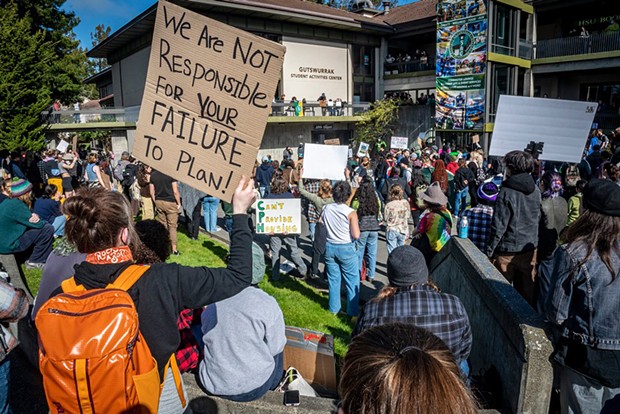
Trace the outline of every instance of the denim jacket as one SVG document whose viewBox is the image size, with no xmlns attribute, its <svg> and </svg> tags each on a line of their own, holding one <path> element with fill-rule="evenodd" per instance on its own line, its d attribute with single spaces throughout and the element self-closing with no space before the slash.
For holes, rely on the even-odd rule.
<svg viewBox="0 0 620 414">
<path fill-rule="evenodd" d="M 609 271 L 595 249 L 585 264 L 578 266 L 587 254 L 587 246 L 583 241 L 569 244 L 565 244 L 556 249 L 549 293 L 546 302 L 546 315 L 551 322 L 560 326 L 562 336 L 587 346 L 608 350 L 620 350 L 620 326 L 618 322 L 620 315 L 620 274 L 616 274 L 613 281 Z M 612 264 L 617 273 L 620 268 L 620 258 L 616 253 L 611 252 Z"/>
</svg>

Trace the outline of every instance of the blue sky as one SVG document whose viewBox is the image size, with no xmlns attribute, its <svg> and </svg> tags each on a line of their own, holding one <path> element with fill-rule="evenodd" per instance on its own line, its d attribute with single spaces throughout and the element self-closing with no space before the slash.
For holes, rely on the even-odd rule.
<svg viewBox="0 0 620 414">
<path fill-rule="evenodd" d="M 109 25 L 113 32 L 117 30 L 127 23 L 150 6 L 156 2 L 156 0 L 67 0 L 63 8 L 75 12 L 80 19 L 80 23 L 74 30 L 83 47 L 91 48 L 90 32 L 94 32 L 95 27 L 99 24 Z M 397 4 L 401 5 L 413 2 L 418 0 L 399 0 Z"/>
</svg>

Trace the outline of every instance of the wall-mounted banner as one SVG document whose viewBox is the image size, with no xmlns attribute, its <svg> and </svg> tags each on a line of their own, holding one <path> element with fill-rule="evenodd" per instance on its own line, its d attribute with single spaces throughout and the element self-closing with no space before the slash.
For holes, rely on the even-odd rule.
<svg viewBox="0 0 620 414">
<path fill-rule="evenodd" d="M 133 149 L 134 156 L 154 168 L 207 193 L 229 201 L 242 175 L 250 176 L 264 132 L 274 93 L 280 76 L 285 48 L 276 43 L 221 23 L 168 2 L 159 0 L 147 77 Z"/>
<path fill-rule="evenodd" d="M 391 143 L 390 148 L 395 149 L 407 149 L 408 147 L 408 137 L 402 137 L 392 136 L 391 139 Z"/>
<path fill-rule="evenodd" d="M 256 218 L 257 216 L 256 231 L 259 234 L 301 234 L 301 206 L 300 199 L 295 198 L 293 199 L 262 199 L 257 201 L 256 206 Z"/>
<path fill-rule="evenodd" d="M 486 58 L 487 52 L 487 0 L 440 0 L 437 5 L 437 41 L 436 82 L 436 127 L 441 130 L 481 130 L 484 122 Z"/>
</svg>

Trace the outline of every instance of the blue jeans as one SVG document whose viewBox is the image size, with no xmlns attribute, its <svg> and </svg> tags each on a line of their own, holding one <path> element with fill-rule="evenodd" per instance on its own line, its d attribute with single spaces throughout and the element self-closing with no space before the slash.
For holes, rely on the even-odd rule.
<svg viewBox="0 0 620 414">
<path fill-rule="evenodd" d="M 35 263 L 45 263 L 52 250 L 54 227 L 48 223 L 39 229 L 29 229 L 18 239 L 19 247 L 12 252 L 20 252 L 28 250 L 32 246 L 34 246 L 28 261 Z"/>
<path fill-rule="evenodd" d="M 463 211 L 464 211 L 467 205 L 467 196 L 469 191 L 468 187 L 456 192 L 455 198 L 454 209 L 453 214 L 456 216 L 460 216 L 462 212 Z"/>
<path fill-rule="evenodd" d="M 309 223 L 309 232 L 310 240 L 314 241 L 314 235 L 316 227 L 316 222 L 313 222 Z"/>
<path fill-rule="evenodd" d="M 217 231 L 217 213 L 220 199 L 210 196 L 205 196 L 203 203 L 203 212 L 205 223 L 205 230 L 208 232 L 213 232 Z"/>
<path fill-rule="evenodd" d="M 351 316 L 357 316 L 359 312 L 359 291 L 360 287 L 359 266 L 359 257 L 353 242 L 345 244 L 334 244 L 326 242 L 325 263 L 329 285 L 329 310 L 333 313 L 338 313 L 341 309 L 340 289 L 341 285 L 341 279 L 344 279 L 346 289 L 347 303 L 347 314 Z"/>
<path fill-rule="evenodd" d="M 407 236 L 397 231 L 389 230 L 386 233 L 387 251 L 389 255 L 396 247 L 403 246 L 406 237 Z"/>
<path fill-rule="evenodd" d="M 10 407 L 9 403 L 10 381 L 10 368 L 11 364 L 9 355 L 7 355 L 4 360 L 0 364 L 0 414 L 10 414 L 13 412 Z"/>
<path fill-rule="evenodd" d="M 52 224 L 55 230 L 54 235 L 56 237 L 60 237 L 64 236 L 64 231 L 66 223 L 66 216 L 64 215 L 60 215 L 54 219 L 54 221 Z"/>
<path fill-rule="evenodd" d="M 231 217 L 226 217 L 225 219 L 225 223 L 226 229 L 229 235 L 229 240 L 232 240 L 232 234 L 233 218 Z"/>
<path fill-rule="evenodd" d="M 261 198 L 263 198 L 267 197 L 270 193 L 270 186 L 268 185 L 265 186 L 261 185 L 259 187 L 259 192 L 261 196 Z"/>
<path fill-rule="evenodd" d="M 378 231 L 365 231 L 360 233 L 360 238 L 356 242 L 359 259 L 359 269 L 362 270 L 362 262 L 367 251 L 368 264 L 367 271 L 367 278 L 373 280 L 375 275 L 378 235 Z"/>
</svg>

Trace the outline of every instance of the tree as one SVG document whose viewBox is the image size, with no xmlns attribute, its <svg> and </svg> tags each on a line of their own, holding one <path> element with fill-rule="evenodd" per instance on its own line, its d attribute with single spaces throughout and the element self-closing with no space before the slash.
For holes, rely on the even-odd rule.
<svg viewBox="0 0 620 414">
<path fill-rule="evenodd" d="M 361 119 L 356 125 L 355 138 L 355 143 L 365 142 L 371 144 L 371 149 L 378 140 L 386 140 L 391 136 L 394 131 L 395 126 L 398 119 L 398 105 L 393 99 L 385 99 L 371 103 L 371 108 L 366 112 L 362 114 Z"/>
<path fill-rule="evenodd" d="M 29 18 L 19 18 L 17 6 L 13 3 L 0 8 L 0 148 L 11 150 L 22 148 L 37 150 L 44 145 L 43 124 L 40 113 L 51 105 L 47 69 L 52 63 L 54 59 L 54 47 L 42 31 L 32 33 Z"/>
<path fill-rule="evenodd" d="M 91 32 L 90 35 L 92 46 L 95 47 L 104 40 L 111 34 L 111 30 L 110 26 L 106 26 L 102 24 L 100 24 L 95 27 L 95 32 Z M 93 62 L 94 73 L 98 73 L 110 66 L 109 65 L 106 58 L 91 58 L 91 62 Z"/>
<path fill-rule="evenodd" d="M 73 30 L 79 22 L 75 14 L 62 9 L 66 0 L 0 0 L 0 8 L 12 7 L 16 4 L 18 17 L 29 21 L 29 35 L 34 37 L 43 32 L 43 39 L 53 45 L 53 59 L 49 62 L 45 70 L 46 77 L 45 82 L 50 90 L 50 98 L 59 99 L 65 103 L 70 103 L 79 98 L 83 90 L 82 80 L 87 76 L 88 64 L 84 51 L 79 49 L 79 42 L 75 37 Z"/>
</svg>

